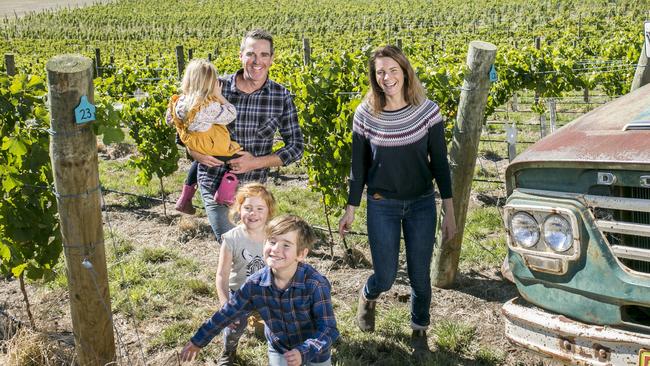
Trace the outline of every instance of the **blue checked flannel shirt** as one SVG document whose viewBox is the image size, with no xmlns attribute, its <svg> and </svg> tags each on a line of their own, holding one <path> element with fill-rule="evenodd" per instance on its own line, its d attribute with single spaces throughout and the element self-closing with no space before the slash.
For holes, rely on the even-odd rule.
<svg viewBox="0 0 650 366">
<path fill-rule="evenodd" d="M 281 354 L 293 349 L 300 350 L 304 362 L 323 362 L 329 359 L 332 344 L 339 336 L 330 296 L 330 285 L 327 279 L 308 264 L 299 262 L 296 273 L 293 279 L 285 290 L 279 290 L 273 286 L 272 272 L 269 267 L 265 267 L 249 277 L 246 282 L 225 305 L 200 327 L 191 340 L 197 347 L 205 347 L 225 327 L 238 318 L 242 313 L 257 310 L 265 322 L 265 336 L 270 346 Z"/>
<path fill-rule="evenodd" d="M 255 156 L 262 156 L 272 154 L 274 133 L 278 130 L 285 145 L 275 152 L 285 165 L 295 162 L 301 158 L 304 150 L 303 141 L 303 136 L 299 127 L 297 112 L 289 91 L 281 85 L 269 79 L 265 83 L 262 88 L 250 94 L 243 93 L 237 89 L 235 83 L 236 76 L 244 71 L 240 70 L 236 73 L 228 76 L 222 80 L 222 94 L 228 101 L 234 105 L 237 112 L 237 117 L 234 123 L 228 125 L 232 140 L 238 142 L 245 150 Z M 204 190 L 213 194 L 217 189 L 226 168 L 222 167 L 209 168 L 199 163 L 198 176 L 198 181 Z M 242 182 L 252 181 L 265 182 L 269 173 L 269 168 L 262 168 L 238 175 L 238 179 Z"/>
</svg>

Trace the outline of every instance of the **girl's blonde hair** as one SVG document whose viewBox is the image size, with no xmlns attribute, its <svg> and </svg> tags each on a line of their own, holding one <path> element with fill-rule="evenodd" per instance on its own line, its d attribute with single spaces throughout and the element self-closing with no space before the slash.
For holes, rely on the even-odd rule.
<svg viewBox="0 0 650 366">
<path fill-rule="evenodd" d="M 406 103 L 418 106 L 426 99 L 426 92 L 409 61 L 402 51 L 398 47 L 387 45 L 376 50 L 369 60 L 369 68 L 368 77 L 371 87 L 364 98 L 368 103 L 373 114 L 378 115 L 386 105 L 386 98 L 384 92 L 377 82 L 376 70 L 376 66 L 375 62 L 377 58 L 386 57 L 390 58 L 397 62 L 401 68 L 404 75 L 403 94 Z"/>
<path fill-rule="evenodd" d="M 239 188 L 236 194 L 235 201 L 230 207 L 229 214 L 231 222 L 235 223 L 239 221 L 239 217 L 242 205 L 246 198 L 255 197 L 261 197 L 265 202 L 269 211 L 268 217 L 269 221 L 275 214 L 276 208 L 276 203 L 273 195 L 263 184 L 255 182 L 246 184 Z"/>
<path fill-rule="evenodd" d="M 221 87 L 218 81 L 218 73 L 214 65 L 207 60 L 203 59 L 193 59 L 187 66 L 181 84 L 181 90 L 187 99 L 188 105 L 192 107 L 198 106 L 212 100 L 217 96 L 217 88 Z"/>
</svg>

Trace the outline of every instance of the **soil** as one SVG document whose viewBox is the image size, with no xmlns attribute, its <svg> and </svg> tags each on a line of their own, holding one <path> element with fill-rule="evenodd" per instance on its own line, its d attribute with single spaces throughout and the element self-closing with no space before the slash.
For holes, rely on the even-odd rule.
<svg viewBox="0 0 650 366">
<path fill-rule="evenodd" d="M 0 3 L 0 16 L 15 16 L 19 17 L 31 12 L 36 12 L 67 7 L 77 7 L 91 5 L 94 3 L 108 2 L 110 0 L 2 0 Z"/>
<path fill-rule="evenodd" d="M 549 361 L 511 345 L 504 336 L 504 321 L 500 310 L 503 303 L 517 295 L 517 290 L 513 284 L 503 279 L 498 267 L 484 267 L 459 271 L 454 289 L 434 289 L 431 307 L 432 323 L 444 319 L 461 322 L 476 327 L 477 335 L 474 342 L 483 347 L 506 355 L 505 365 L 536 365 L 549 364 Z M 167 217 L 163 213 L 163 206 L 158 202 L 145 203 L 140 207 L 134 207 L 132 201 L 127 205 L 127 197 L 111 193 L 105 195 L 104 230 L 111 228 L 121 237 L 129 237 L 135 246 L 155 246 L 182 247 L 183 252 L 207 268 L 217 268 L 216 246 L 206 217 L 181 215 L 173 210 L 173 204 L 167 204 Z M 343 261 L 343 252 L 338 245 L 334 249 L 334 259 L 330 257 L 330 248 L 323 244 L 310 254 L 310 262 L 326 275 L 332 284 L 334 297 L 353 309 L 356 305 L 358 290 L 371 272 L 370 256 L 366 246 L 359 246 L 355 251 L 356 268 L 352 268 Z M 70 345 L 74 344 L 67 291 L 33 287 L 28 285 L 27 289 L 33 314 L 38 328 Z M 9 323 L 7 315 L 28 324 L 28 319 L 18 281 L 13 278 L 0 281 L 0 328 Z M 138 344 L 138 337 L 145 343 L 156 335 L 164 325 L 151 322 L 140 324 L 136 333 L 131 323 L 118 314 L 115 318 L 115 325 L 119 332 L 120 341 L 131 348 Z M 410 292 L 406 274 L 403 267 L 392 289 L 381 298 L 383 302 L 408 302 Z M 165 365 L 175 356 L 171 350 L 161 351 L 152 351 L 147 354 L 147 365 Z M 300 178 L 282 177 L 273 180 L 282 185 L 292 185 L 304 183 Z M 0 364 L 5 364 L 7 356 L 0 353 Z M 113 152 L 108 151 L 103 158 L 110 158 Z M 478 196 L 473 204 L 482 204 Z M 467 364 L 476 364 L 469 360 Z"/>
</svg>

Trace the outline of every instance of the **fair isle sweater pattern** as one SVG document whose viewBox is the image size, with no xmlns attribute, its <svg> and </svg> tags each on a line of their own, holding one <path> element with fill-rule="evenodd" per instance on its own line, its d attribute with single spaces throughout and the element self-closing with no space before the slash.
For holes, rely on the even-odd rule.
<svg viewBox="0 0 650 366">
<path fill-rule="evenodd" d="M 437 104 L 429 100 L 426 100 L 418 106 L 410 105 L 397 111 L 380 112 L 379 116 L 374 116 L 371 112 L 367 103 L 362 103 L 357 110 L 353 123 L 353 131 L 363 136 L 376 146 L 389 147 L 404 146 L 418 141 L 426 135 L 431 126 L 442 121 L 440 110 Z"/>
</svg>

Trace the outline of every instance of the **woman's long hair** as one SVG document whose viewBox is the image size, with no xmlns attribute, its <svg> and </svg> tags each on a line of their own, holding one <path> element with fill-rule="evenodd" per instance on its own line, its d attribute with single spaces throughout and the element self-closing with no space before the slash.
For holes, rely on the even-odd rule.
<svg viewBox="0 0 650 366">
<path fill-rule="evenodd" d="M 380 113 L 384 108 L 386 104 L 386 98 L 384 92 L 379 85 L 376 78 L 376 67 L 375 62 L 377 58 L 384 57 L 388 57 L 396 61 L 400 66 L 404 75 L 404 82 L 402 90 L 407 104 L 420 105 L 426 98 L 425 90 L 417 77 L 413 68 L 408 60 L 401 50 L 395 46 L 387 45 L 376 50 L 373 54 L 369 61 L 369 68 L 368 77 L 371 87 L 364 98 L 369 104 L 371 112 L 376 115 Z"/>
</svg>

